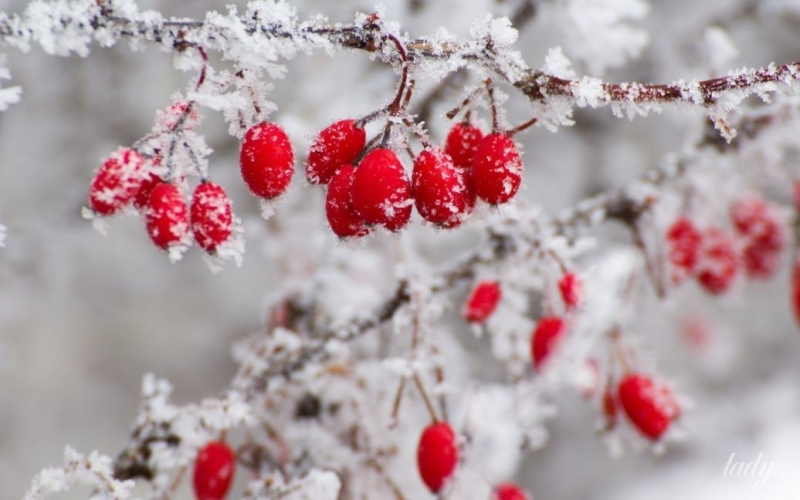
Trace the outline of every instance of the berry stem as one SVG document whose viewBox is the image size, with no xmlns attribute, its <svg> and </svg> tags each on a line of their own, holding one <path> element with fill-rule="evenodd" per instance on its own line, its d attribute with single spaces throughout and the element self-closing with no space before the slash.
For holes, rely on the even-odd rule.
<svg viewBox="0 0 800 500">
<path fill-rule="evenodd" d="M 506 132 L 507 135 L 512 136 L 527 129 L 532 126 L 538 122 L 538 118 L 535 117 L 511 129 Z"/>
<path fill-rule="evenodd" d="M 483 85 L 482 85 L 472 90 L 464 100 L 454 108 L 446 113 L 447 118 L 451 120 L 455 118 L 462 110 L 466 109 L 465 116 L 465 121 L 469 121 L 470 116 L 472 110 L 470 105 L 477 95 L 483 91 Z"/>
<path fill-rule="evenodd" d="M 431 401 L 426 391 L 418 374 L 414 372 L 413 378 L 416 385 L 422 397 L 426 407 L 430 415 L 431 419 L 433 423 L 438 423 L 439 419 L 437 418 L 435 410 Z"/>
<path fill-rule="evenodd" d="M 496 102 L 495 98 L 493 81 L 491 78 L 487 78 L 485 81 L 486 90 L 489 98 L 491 112 L 492 122 L 492 132 L 496 133 L 500 132 Z"/>
</svg>

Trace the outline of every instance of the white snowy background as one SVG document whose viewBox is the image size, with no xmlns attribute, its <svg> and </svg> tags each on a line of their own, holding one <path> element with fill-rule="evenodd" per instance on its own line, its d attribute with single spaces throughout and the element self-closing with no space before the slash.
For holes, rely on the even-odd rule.
<svg viewBox="0 0 800 500">
<path fill-rule="evenodd" d="M 266 300 L 288 268 L 300 268 L 333 238 L 308 242 L 296 234 L 279 246 L 238 177 L 238 144 L 218 115 L 209 112 L 201 129 L 213 150 L 210 175 L 227 189 L 248 231 L 244 264 L 213 275 L 196 250 L 175 265 L 153 247 L 137 217 L 116 217 L 105 238 L 80 216 L 91 175 L 103 157 L 119 145 L 128 145 L 148 131 L 154 115 L 192 76 L 174 69 L 171 56 L 153 49 L 133 53 L 122 44 L 112 49 L 94 48 L 89 58 L 54 58 L 35 48 L 30 54 L 6 49 L 12 84 L 23 86 L 22 100 L 0 116 L 0 221 L 5 227 L 5 247 L 0 250 L 0 498 L 20 498 L 40 468 L 61 462 L 65 445 L 114 455 L 122 446 L 138 406 L 142 374 L 150 371 L 174 383 L 176 403 L 197 401 L 226 387 L 236 370 L 229 351 L 232 342 L 264 327 Z M 660 304 L 647 285 L 632 325 L 661 370 L 692 401 L 683 423 L 687 434 L 683 442 L 669 443 L 663 455 L 629 450 L 613 459 L 603 441 L 595 436 L 596 409 L 571 393 L 557 399 L 559 416 L 547 424 L 551 434 L 547 445 L 526 457 L 516 479 L 537 499 L 655 500 L 666 499 L 795 499 L 800 494 L 800 330 L 790 314 L 787 257 L 774 281 L 741 286 L 722 299 L 709 298 L 691 284 Z M 800 0 L 731 1 L 548 0 L 538 3 L 539 13 L 522 31 L 516 46 L 531 66 L 542 67 L 549 49 L 560 45 L 578 75 L 588 74 L 614 81 L 658 82 L 718 76 L 731 69 L 800 60 Z M 628 182 L 694 137 L 703 119 L 687 109 L 629 120 L 614 118 L 609 109 L 578 111 L 575 125 L 553 133 L 538 127 L 518 137 L 525 150 L 526 177 L 520 197 L 555 213 L 583 196 Z M 312 135 L 335 118 L 362 115 L 380 106 L 393 93 L 396 74 L 361 53 L 342 52 L 331 58 L 323 53 L 297 56 L 271 96 L 281 109 L 271 117 L 286 127 L 302 157 Z M 386 1 L 384 14 L 413 35 L 433 34 L 440 26 L 466 38 L 474 20 L 489 12 L 508 13 L 518 5 L 513 0 L 423 0 L 421 10 L 412 13 L 407 0 Z M 470 241 L 468 235 L 444 235 L 416 226 L 412 240 L 437 262 L 447 261 Z M 756 478 L 724 479 L 722 472 L 732 453 L 741 461 L 774 461 L 774 471 L 795 472 L 795 479 L 771 478 L 758 490 Z M 335 21 L 350 22 L 355 11 L 373 12 L 370 1 L 298 1 L 301 19 L 321 12 Z M 694 353 L 681 336 L 681 319 L 701 312 L 711 320 L 716 334 L 708 353 Z M 148 0 L 139 4 L 172 15 L 200 18 L 207 9 L 224 9 L 223 1 Z M 587 266 L 613 248 L 630 244 L 627 234 L 614 225 L 601 232 L 603 247 L 585 260 Z M 429 126 L 438 141 L 449 126 L 442 114 L 461 98 L 457 88 L 435 109 Z M 511 97 L 508 117 L 516 123 L 527 118 L 523 99 Z M 321 192 L 304 185 L 299 175 L 292 186 L 319 201 Z M 616 11 L 631 15 L 621 26 L 602 27 Z M 19 13 L 27 2 L 2 0 L 0 10 Z M 480 363 L 486 346 L 475 343 L 470 362 Z M 725 33 L 705 31 L 713 23 L 725 27 Z M 309 224 L 325 225 L 321 212 Z"/>
</svg>

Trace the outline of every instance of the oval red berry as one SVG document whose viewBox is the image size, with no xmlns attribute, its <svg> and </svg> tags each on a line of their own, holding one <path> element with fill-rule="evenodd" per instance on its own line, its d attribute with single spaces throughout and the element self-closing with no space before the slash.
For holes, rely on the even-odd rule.
<svg viewBox="0 0 800 500">
<path fill-rule="evenodd" d="M 146 228 L 154 244 L 163 249 L 183 243 L 189 229 L 189 216 L 186 204 L 177 187 L 169 183 L 161 183 L 154 188 L 146 211 Z"/>
<path fill-rule="evenodd" d="M 668 258 L 671 265 L 671 281 L 677 285 L 687 277 L 694 275 L 700 257 L 702 234 L 688 217 L 679 217 L 668 229 L 666 235 Z"/>
<path fill-rule="evenodd" d="M 653 381 L 651 377 L 638 373 L 629 373 L 621 380 L 618 391 L 619 401 L 630 422 L 644 435 L 653 440 L 659 439 L 668 429 L 672 421 L 680 415 L 680 409 L 669 388 Z"/>
<path fill-rule="evenodd" d="M 473 159 L 472 170 L 472 176 L 473 186 L 478 197 L 490 204 L 499 204 L 507 202 L 515 196 L 521 184 L 523 170 L 523 166 L 519 152 L 512 138 L 504 134 L 493 133 L 486 136 L 480 143 Z"/>
<path fill-rule="evenodd" d="M 369 233 L 369 229 L 355 212 L 352 206 L 352 188 L 355 169 L 352 165 L 347 164 L 340 167 L 331 180 L 326 195 L 325 211 L 328 222 L 334 233 L 340 238 L 357 237 L 364 236 Z"/>
<path fill-rule="evenodd" d="M 558 317 L 542 317 L 538 323 L 533 332 L 531 340 L 531 356 L 535 370 L 540 372 L 545 365 L 547 360 L 553 351 L 557 349 L 566 333 L 566 324 L 562 318 Z"/>
<path fill-rule="evenodd" d="M 480 129 L 470 123 L 461 122 L 453 125 L 445 141 L 445 151 L 452 159 L 454 165 L 459 168 L 466 170 L 471 168 L 474 155 L 477 150 L 478 146 L 483 138 L 483 134 Z"/>
<path fill-rule="evenodd" d="M 196 188 L 193 195 L 190 210 L 191 227 L 195 240 L 201 248 L 208 252 L 215 252 L 218 246 L 228 240 L 232 233 L 233 219 L 231 202 L 223 188 L 214 182 L 205 181 Z"/>
<path fill-rule="evenodd" d="M 144 158 L 135 150 L 128 148 L 119 148 L 109 157 L 97 171 L 90 186 L 88 201 L 90 207 L 96 214 L 104 216 L 112 215 L 133 201 L 144 179 Z"/>
<path fill-rule="evenodd" d="M 451 427 L 446 423 L 441 422 L 432 424 L 425 428 L 420 438 L 417 453 L 418 468 L 423 481 L 430 490 L 435 493 L 440 491 L 446 482 L 454 473 L 458 460 L 458 448 L 456 442 L 456 437 Z"/>
<path fill-rule="evenodd" d="M 475 286 L 467 300 L 465 306 L 463 313 L 465 319 L 470 322 L 477 323 L 483 323 L 493 313 L 502 297 L 502 293 L 499 283 L 495 281 L 482 281 Z"/>
<path fill-rule="evenodd" d="M 703 235 L 704 242 L 698 266 L 697 279 L 700 285 L 711 294 L 721 294 L 728 290 L 733 283 L 738 273 L 739 259 L 732 239 L 722 230 L 715 228 L 711 228 Z"/>
<path fill-rule="evenodd" d="M 409 221 L 412 209 L 411 188 L 407 175 L 395 153 L 387 149 L 379 148 L 371 151 L 364 157 L 355 172 L 353 180 L 352 199 L 352 205 L 355 212 L 367 224 L 379 224 L 391 231 L 397 231 L 403 228 Z"/>
<path fill-rule="evenodd" d="M 528 496 L 518 485 L 511 483 L 504 483 L 496 486 L 493 495 L 492 500 L 529 500 Z"/>
<path fill-rule="evenodd" d="M 193 484 L 196 500 L 223 500 L 229 490 L 235 471 L 235 455 L 229 446 L 223 442 L 214 441 L 207 444 L 200 450 L 194 464 Z"/>
<path fill-rule="evenodd" d="M 251 192 L 255 195 L 265 199 L 271 199 L 281 195 L 288 189 L 293 173 L 294 154 L 290 140 L 282 128 L 275 124 L 269 123 L 261 123 L 250 128 L 247 132 L 241 146 L 240 157 L 241 176 Z"/>
<path fill-rule="evenodd" d="M 558 283 L 560 293 L 565 306 L 568 311 L 577 308 L 581 301 L 583 296 L 583 284 L 581 279 L 574 273 L 566 273 L 561 278 Z"/>
<path fill-rule="evenodd" d="M 455 227 L 461 224 L 474 205 L 474 193 L 471 186 L 466 177 L 466 172 L 455 168 L 449 156 L 438 149 L 425 149 L 417 157 L 414 163 L 412 175 L 412 188 L 415 205 L 420 215 L 426 220 L 434 224 L 449 228 Z"/>
<path fill-rule="evenodd" d="M 345 164 L 352 164 L 364 148 L 366 141 L 366 133 L 364 129 L 357 126 L 355 120 L 349 119 L 336 122 L 321 131 L 312 144 L 309 151 L 306 167 L 306 179 L 313 184 L 328 184 L 338 169 Z"/>
</svg>

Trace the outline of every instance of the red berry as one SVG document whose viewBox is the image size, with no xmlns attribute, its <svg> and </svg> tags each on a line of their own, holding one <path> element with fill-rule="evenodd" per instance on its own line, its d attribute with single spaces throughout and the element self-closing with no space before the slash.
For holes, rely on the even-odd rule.
<svg viewBox="0 0 800 500">
<path fill-rule="evenodd" d="M 779 265 L 780 257 L 786 242 L 785 228 L 779 223 L 778 218 L 774 212 L 762 199 L 753 196 L 736 200 L 731 207 L 731 216 L 734 226 L 743 239 L 742 260 L 745 270 L 750 277 L 765 279 L 770 277 Z"/>
<path fill-rule="evenodd" d="M 440 422 L 432 424 L 425 428 L 420 438 L 417 453 L 418 468 L 423 481 L 432 492 L 439 492 L 446 482 L 452 475 L 457 465 L 459 453 L 456 443 L 456 436 L 448 423 Z"/>
<path fill-rule="evenodd" d="M 195 189 L 192 199 L 190 210 L 191 227 L 195 240 L 206 252 L 213 253 L 219 245 L 226 241 L 231 236 L 233 220 L 231 202 L 223 188 L 214 182 L 204 181 Z"/>
<path fill-rule="evenodd" d="M 253 194 L 262 198 L 271 199 L 283 194 L 288 188 L 293 174 L 294 155 L 290 140 L 282 128 L 275 124 L 269 123 L 262 123 L 253 126 L 248 130 L 242 143 L 240 154 L 240 163 L 241 171 L 244 181 Z"/>
<path fill-rule="evenodd" d="M 515 196 L 520 186 L 523 172 L 523 166 L 518 149 L 511 137 L 505 134 L 493 133 L 483 138 L 473 158 L 472 173 L 473 186 L 478 197 L 491 204 L 500 204 L 508 201 Z"/>
<path fill-rule="evenodd" d="M 669 388 L 652 380 L 649 376 L 638 373 L 629 373 L 620 381 L 618 393 L 620 402 L 629 420 L 642 434 L 653 440 L 657 440 L 666 432 L 670 425 L 680 414 L 680 408 Z"/>
<path fill-rule="evenodd" d="M 312 144 L 309 151 L 306 167 L 306 179 L 313 184 L 328 184 L 341 165 L 353 163 L 359 154 L 364 148 L 366 141 L 366 133 L 364 129 L 357 126 L 354 119 L 339 120 L 321 131 Z"/>
<path fill-rule="evenodd" d="M 137 192 L 133 201 L 134 207 L 141 212 L 145 210 L 149 203 L 150 197 L 154 188 L 159 184 L 164 182 L 163 178 L 158 175 L 151 172 L 147 172 Z M 152 159 L 152 166 L 159 166 L 161 161 L 161 157 L 157 156 Z"/>
<path fill-rule="evenodd" d="M 146 213 L 146 224 L 147 230 L 153 242 L 159 247 L 163 249 L 176 245 L 181 244 L 188 232 L 189 226 L 189 216 L 186 204 L 177 187 L 169 183 L 161 183 L 153 189 Z"/>
<path fill-rule="evenodd" d="M 679 217 L 668 229 L 666 235 L 668 258 L 671 265 L 671 278 L 673 283 L 677 284 L 687 277 L 693 275 L 700 257 L 700 253 L 702 240 L 702 234 L 692 221 L 686 217 Z"/>
<path fill-rule="evenodd" d="M 718 228 L 711 228 L 705 233 L 701 256 L 698 266 L 697 279 L 700 285 L 711 294 L 721 294 L 728 290 L 733 283 L 738 271 L 739 261 L 732 238 Z"/>
<path fill-rule="evenodd" d="M 387 149 L 379 148 L 371 151 L 363 158 L 354 175 L 352 191 L 352 206 L 358 216 L 367 224 L 380 224 L 390 231 L 397 231 L 403 228 L 409 221 L 412 209 L 411 188 L 407 175 L 395 153 Z"/>
<path fill-rule="evenodd" d="M 578 306 L 582 299 L 583 293 L 583 284 L 580 278 L 574 273 L 566 273 L 561 278 L 558 283 L 561 296 L 567 310 L 573 310 Z"/>
<path fill-rule="evenodd" d="M 482 281 L 475 286 L 466 302 L 463 314 L 465 319 L 470 322 L 477 323 L 483 323 L 493 313 L 502 297 L 502 293 L 499 283 L 495 281 Z"/>
<path fill-rule="evenodd" d="M 553 350 L 557 349 L 567 331 L 566 324 L 562 318 L 558 317 L 542 317 L 533 332 L 531 340 L 531 356 L 533 361 L 534 369 L 540 373 L 550 355 Z"/>
<path fill-rule="evenodd" d="M 232 481 L 235 471 L 235 454 L 226 442 L 213 441 L 205 445 L 200 451 L 195 461 L 193 480 L 194 491 L 197 500 L 223 500 L 226 496 Z"/>
<path fill-rule="evenodd" d="M 463 122 L 454 124 L 447 136 L 444 150 L 452 159 L 453 164 L 460 169 L 467 170 L 472 167 L 472 161 L 479 144 L 483 138 L 483 134 L 480 129 L 468 122 Z"/>
<path fill-rule="evenodd" d="M 98 215 L 107 216 L 115 213 L 132 202 L 141 185 L 144 178 L 143 168 L 145 163 L 144 158 L 135 150 L 128 148 L 119 148 L 109 157 L 97 171 L 90 187 L 88 200 L 90 208 Z"/>
<path fill-rule="evenodd" d="M 493 495 L 492 500 L 529 500 L 528 495 L 523 490 L 513 483 L 504 483 L 496 486 Z"/>
<path fill-rule="evenodd" d="M 417 157 L 414 163 L 412 177 L 413 196 L 417 210 L 424 219 L 435 224 L 450 228 L 460 225 L 474 205 L 474 194 L 465 172 L 456 168 L 453 164 L 450 157 L 439 149 L 425 149 Z"/>
<path fill-rule="evenodd" d="M 325 206 L 327 219 L 331 228 L 336 235 L 341 238 L 364 236 L 369 233 L 369 229 L 358 216 L 352 208 L 352 188 L 354 175 L 356 170 L 352 165 L 347 164 L 341 166 L 330 182 L 326 196 L 326 202 Z"/>
</svg>

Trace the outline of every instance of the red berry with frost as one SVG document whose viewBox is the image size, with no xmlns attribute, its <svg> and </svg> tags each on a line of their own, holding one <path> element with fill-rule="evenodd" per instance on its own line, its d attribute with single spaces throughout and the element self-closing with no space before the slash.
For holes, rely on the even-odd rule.
<svg viewBox="0 0 800 500">
<path fill-rule="evenodd" d="M 511 483 L 504 483 L 496 486 L 493 493 L 492 500 L 529 500 L 528 496 L 518 485 Z"/>
<path fill-rule="evenodd" d="M 786 230 L 781 224 L 773 209 L 760 198 L 752 196 L 736 200 L 731 207 L 731 217 L 735 228 L 743 240 L 743 244 L 741 256 L 744 269 L 750 277 L 764 279 L 770 278 L 780 263 L 780 258 L 786 242 Z"/>
<path fill-rule="evenodd" d="M 309 152 L 306 167 L 306 179 L 313 184 L 328 184 L 338 169 L 345 164 L 352 164 L 364 148 L 366 141 L 366 133 L 364 128 L 357 126 L 355 120 L 348 119 L 338 121 L 322 130 L 312 143 Z"/>
<path fill-rule="evenodd" d="M 645 436 L 652 440 L 657 440 L 667 431 L 671 424 L 680 414 L 680 408 L 670 389 L 664 385 L 656 382 L 649 376 L 639 373 L 628 373 L 620 382 L 618 392 L 619 401 L 630 422 Z"/>
<path fill-rule="evenodd" d="M 194 465 L 193 483 L 196 500 L 223 500 L 226 496 L 232 482 L 235 471 L 235 456 L 233 451 L 226 442 L 214 441 L 206 444 L 199 452 Z"/>
<path fill-rule="evenodd" d="M 391 231 L 397 231 L 401 229 L 409 222 L 412 208 L 411 187 L 408 177 L 400 161 L 392 150 L 377 148 L 366 154 L 356 169 L 353 180 L 352 195 L 352 205 L 355 212 L 366 224 L 379 224 Z"/>
<path fill-rule="evenodd" d="M 232 233 L 233 221 L 231 202 L 223 188 L 214 182 L 204 181 L 194 191 L 190 208 L 191 227 L 195 240 L 201 248 L 207 252 L 212 253 L 216 251 L 217 247 L 229 239 Z"/>
<path fill-rule="evenodd" d="M 137 192 L 133 201 L 134 207 L 141 212 L 145 210 L 149 203 L 150 197 L 154 188 L 159 184 L 164 182 L 162 177 L 150 171 L 145 171 L 142 182 Z M 159 167 L 162 161 L 160 156 L 155 156 L 151 159 L 150 163 L 152 167 Z"/>
<path fill-rule="evenodd" d="M 573 310 L 579 306 L 583 296 L 583 282 L 576 274 L 571 272 L 563 275 L 558 283 L 560 293 L 565 306 L 568 311 Z"/>
<path fill-rule="evenodd" d="M 341 166 L 330 182 L 326 195 L 325 211 L 328 222 L 334 233 L 341 238 L 364 236 L 369 233 L 369 229 L 355 212 L 352 206 L 352 189 L 354 176 L 356 169 L 351 165 L 347 164 Z"/>
<path fill-rule="evenodd" d="M 523 169 L 522 161 L 516 145 L 510 136 L 500 133 L 492 133 L 482 139 L 473 158 L 472 171 L 473 186 L 478 197 L 491 204 L 500 204 L 508 201 L 515 196 L 521 184 Z"/>
<path fill-rule="evenodd" d="M 282 128 L 276 124 L 268 123 L 260 123 L 250 128 L 247 132 L 241 146 L 240 157 L 241 176 L 251 192 L 255 195 L 265 199 L 272 199 L 278 197 L 288 189 L 293 173 L 294 154 L 290 140 Z"/>
<path fill-rule="evenodd" d="M 731 237 L 718 228 L 710 228 L 704 235 L 704 240 L 697 271 L 697 279 L 700 285 L 711 294 L 721 294 L 728 290 L 735 280 L 739 266 L 739 259 Z"/>
<path fill-rule="evenodd" d="M 688 217 L 679 217 L 668 229 L 666 235 L 668 258 L 671 265 L 671 279 L 674 284 L 678 284 L 686 278 L 693 275 L 699 261 L 703 234 Z"/>
<path fill-rule="evenodd" d="M 96 214 L 104 216 L 112 215 L 131 203 L 134 199 L 143 181 L 145 160 L 138 152 L 129 148 L 119 148 L 109 157 L 97 171 L 91 183 L 88 198 L 89 206 Z"/>
<path fill-rule="evenodd" d="M 565 321 L 559 317 L 542 317 L 538 323 L 533 332 L 531 340 L 531 356 L 535 370 L 540 373 L 551 353 L 557 349 L 563 340 L 567 330 Z"/>
<path fill-rule="evenodd" d="M 472 167 L 473 158 L 483 137 L 483 134 L 480 129 L 468 122 L 461 122 L 453 125 L 445 141 L 445 146 L 444 150 L 452 159 L 453 164 L 460 169 L 467 170 Z"/>
<path fill-rule="evenodd" d="M 474 196 L 471 185 L 466 177 L 466 172 L 455 167 L 449 155 L 438 149 L 432 148 L 423 150 L 417 157 L 414 163 L 412 175 L 412 188 L 415 205 L 422 218 L 434 224 L 449 228 L 456 227 L 461 224 L 474 205 Z"/>
<path fill-rule="evenodd" d="M 430 490 L 435 493 L 439 492 L 454 472 L 458 461 L 459 454 L 455 434 L 449 424 L 442 422 L 432 424 L 425 428 L 419 440 L 417 452 L 417 460 L 419 472 L 423 481 Z"/>
<path fill-rule="evenodd" d="M 183 243 L 188 233 L 189 227 L 189 212 L 186 204 L 177 187 L 170 183 L 161 183 L 154 188 L 145 214 L 147 231 L 155 245 L 163 249 Z"/>
<path fill-rule="evenodd" d="M 483 323 L 493 313 L 502 297 L 502 293 L 499 283 L 495 281 L 482 281 L 475 286 L 467 300 L 465 306 L 463 313 L 465 319 L 470 322 L 477 323 Z"/>
</svg>

